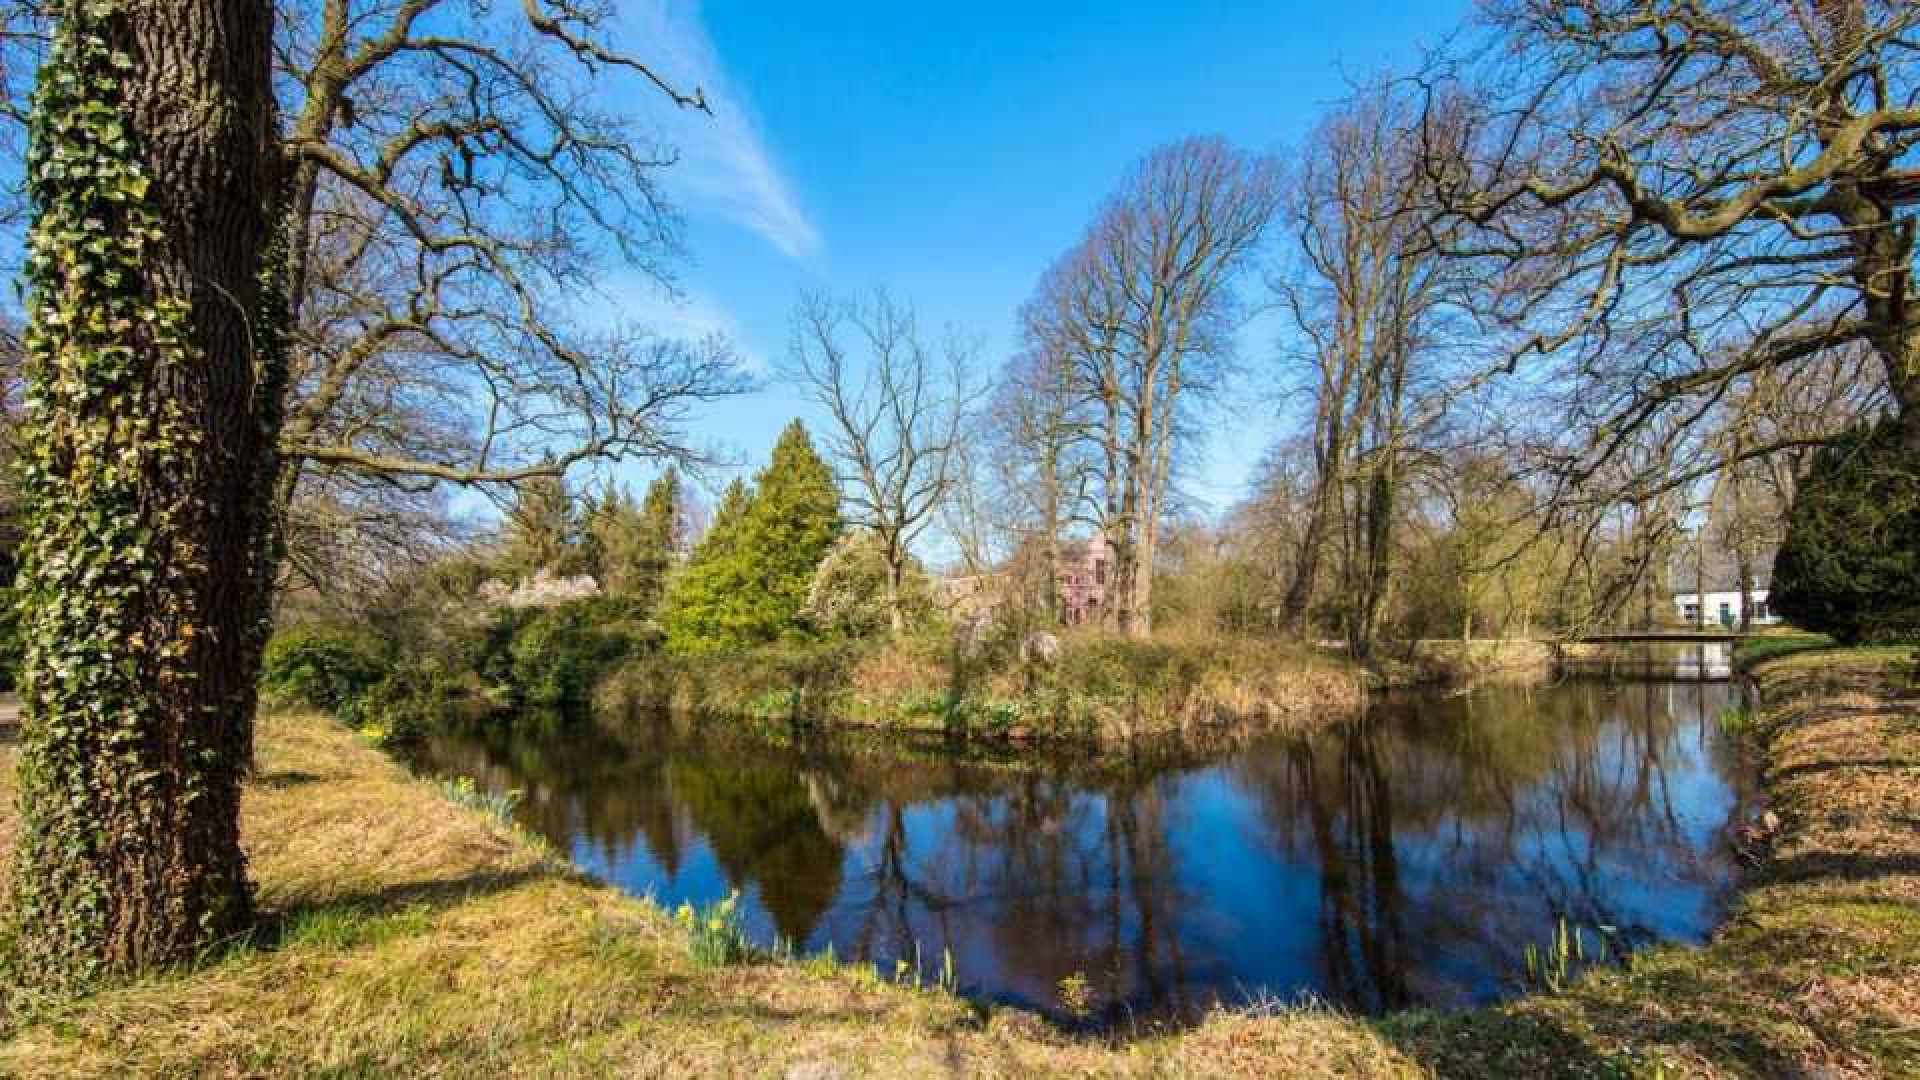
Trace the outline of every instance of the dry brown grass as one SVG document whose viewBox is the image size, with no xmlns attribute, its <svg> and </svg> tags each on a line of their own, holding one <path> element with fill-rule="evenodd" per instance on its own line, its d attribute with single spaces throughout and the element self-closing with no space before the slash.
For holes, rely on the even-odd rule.
<svg viewBox="0 0 1920 1080">
<path fill-rule="evenodd" d="M 596 700 L 613 707 L 636 705 L 781 721 L 795 716 L 825 726 L 895 731 L 1086 740 L 1119 748 L 1134 738 L 1236 728 L 1302 727 L 1345 717 L 1365 702 L 1364 673 L 1340 656 L 1294 643 L 1254 637 L 1190 637 L 1179 640 L 1134 641 L 1088 630 L 1066 634 L 1053 661 L 1027 663 L 1008 653 L 1004 643 L 956 669 L 948 645 L 920 641 L 801 647 L 776 646 L 712 656 L 646 656 L 606 679 Z"/>
<path fill-rule="evenodd" d="M 1024 702 L 1036 729 L 1079 733 L 1114 743 L 1149 736 L 1306 728 L 1345 719 L 1365 703 L 1366 691 L 1361 671 L 1344 658 L 1292 642 L 1250 637 L 1191 637 L 1175 641 L 1135 641 L 1088 633 L 1067 637 L 1058 660 L 1023 687 L 1010 672 L 997 673 L 983 682 L 987 695 Z"/>
<path fill-rule="evenodd" d="M 938 662 L 924 650 L 896 647 L 871 649 L 857 660 L 849 673 L 848 684 L 853 693 L 877 702 L 896 702 L 948 687 L 951 683 L 950 665 Z"/>
<path fill-rule="evenodd" d="M 1527 682 L 1542 680 L 1552 675 L 1555 663 L 1554 648 L 1545 642 L 1519 639 L 1493 639 L 1468 641 L 1447 639 L 1424 639 L 1404 643 L 1404 671 L 1389 672 L 1389 676 L 1401 676 L 1398 681 L 1442 683 L 1459 686 L 1487 683 Z"/>
</svg>

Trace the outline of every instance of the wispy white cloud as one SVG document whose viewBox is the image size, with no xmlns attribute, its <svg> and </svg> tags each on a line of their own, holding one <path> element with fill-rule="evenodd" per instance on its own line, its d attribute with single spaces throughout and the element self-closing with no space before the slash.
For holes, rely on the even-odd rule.
<svg viewBox="0 0 1920 1080">
<path fill-rule="evenodd" d="M 662 73 L 683 88 L 702 87 L 713 116 L 684 110 L 663 120 L 661 133 L 680 150 L 681 160 L 668 172 L 667 185 L 692 211 L 711 213 L 752 231 L 789 257 L 805 257 L 821 247 L 821 235 L 804 210 L 755 121 L 746 91 L 731 81 L 703 27 L 696 0 L 634 0 L 622 13 L 633 46 Z"/>
<path fill-rule="evenodd" d="M 600 293 L 606 302 L 600 313 L 622 324 L 641 327 L 663 338 L 694 342 L 716 339 L 724 342 L 750 374 L 765 377 L 772 365 L 750 345 L 738 317 L 711 295 L 696 291 L 669 291 L 653 280 L 639 275 L 620 275 L 604 283 Z"/>
</svg>

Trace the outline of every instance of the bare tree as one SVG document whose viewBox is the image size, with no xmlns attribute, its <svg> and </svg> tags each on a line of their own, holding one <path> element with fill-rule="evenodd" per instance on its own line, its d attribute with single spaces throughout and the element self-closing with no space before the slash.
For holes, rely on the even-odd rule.
<svg viewBox="0 0 1920 1080">
<path fill-rule="evenodd" d="M 960 442 L 975 394 L 966 373 L 976 351 L 951 335 L 937 353 L 923 342 L 914 312 L 882 293 L 865 302 L 839 301 L 817 295 L 802 299 L 794 318 L 790 376 L 829 412 L 836 427 L 823 438 L 836 463 L 850 519 L 875 533 L 886 568 L 886 600 L 890 632 L 897 637 L 906 630 L 902 593 L 915 541 L 931 524 L 960 476 Z"/>
<path fill-rule="evenodd" d="M 1454 253 L 1474 265 L 1488 282 L 1488 323 L 1512 334 L 1507 368 L 1540 356 L 1567 390 L 1555 422 L 1565 433 L 1563 470 L 1581 482 L 1599 475 L 1650 425 L 1686 442 L 1697 459 L 1662 481 L 1684 486 L 1737 445 L 1710 437 L 1714 407 L 1740 384 L 1768 374 L 1792 381 L 1833 376 L 1821 357 L 1854 344 L 1872 351 L 1908 447 L 1920 445 L 1920 304 L 1914 297 L 1915 206 L 1920 204 L 1920 8 L 1900 0 L 1730 0 L 1677 4 L 1638 0 L 1501 0 L 1486 9 L 1493 38 L 1472 87 L 1474 120 L 1427 132 L 1442 149 L 1428 178 Z M 1738 453 L 1757 457 L 1833 431 L 1738 442 Z"/>
<path fill-rule="evenodd" d="M 1085 406 L 1089 402 L 1070 357 L 1058 349 L 1044 316 L 1030 304 L 1022 313 L 1024 347 L 1005 365 L 986 412 L 992 481 L 1003 494 L 1003 516 L 1014 550 L 1032 554 L 1029 579 L 1018 582 L 1032 591 L 1020 597 L 1023 608 L 1040 612 L 1051 621 L 1059 616 L 1059 575 L 1065 531 L 1080 516 L 1092 477 Z"/>
<path fill-rule="evenodd" d="M 47 966 L 136 967 L 179 960 L 243 925 L 250 905 L 238 835 L 238 784 L 249 760 L 259 659 L 286 505 L 331 472 L 418 490 L 440 483 L 504 485 L 554 475 L 587 458 L 687 453 L 681 422 L 688 405 L 740 385 L 726 352 L 578 325 L 567 302 L 612 261 L 659 276 L 676 248 L 675 222 L 651 181 L 670 158 L 604 102 L 623 76 L 684 108 L 705 104 L 608 45 L 612 6 L 595 0 L 523 0 L 510 11 L 485 0 L 134 0 L 116 4 L 71 3 L 6 5 L 0 79 L 17 90 L 49 24 L 62 32 L 44 63 L 77 65 L 43 78 L 33 122 L 65 138 L 70 183 L 39 169 L 34 271 L 40 295 L 76 309 L 56 327 L 54 301 L 43 306 L 30 374 L 38 415 L 28 554 L 29 689 L 19 907 Z"/>
<path fill-rule="evenodd" d="M 627 86 L 681 108 L 706 108 L 700 91 L 683 92 L 642 61 L 612 48 L 612 8 L 583 0 L 522 0 L 511 14 L 475 0 L 315 0 L 291 9 L 278 36 L 276 54 L 296 171 L 288 223 L 295 347 L 283 447 L 282 506 L 371 507 L 378 518 L 438 484 L 508 484 L 558 473 L 591 458 L 693 456 L 683 424 L 688 405 L 739 389 L 742 383 L 723 343 L 661 341 L 642 326 L 587 329 L 570 315 L 573 298 L 591 294 L 611 259 L 665 284 L 678 247 L 678 223 L 655 177 L 675 156 L 639 128 L 634 110 L 611 104 Z"/>
<path fill-rule="evenodd" d="M 1235 288 L 1238 274 L 1262 238 L 1280 200 L 1277 169 L 1272 160 L 1240 152 L 1219 138 L 1191 138 L 1156 149 L 1138 163 L 1079 244 L 1048 272 L 1028 308 L 1027 333 L 1038 353 L 1070 374 L 1096 481 L 1087 510 L 1114 554 L 1109 623 L 1122 634 L 1141 637 L 1151 632 L 1152 570 L 1164 518 L 1170 507 L 1179 445 L 1188 434 L 1193 405 L 1218 388 L 1241 315 Z"/>
<path fill-rule="evenodd" d="M 1312 505 L 1319 489 L 1315 452 L 1308 437 L 1295 432 L 1276 440 L 1259 461 L 1248 496 L 1235 510 L 1230 520 L 1249 561 L 1256 567 L 1262 586 L 1258 602 L 1264 614 L 1263 625 L 1272 631 L 1288 628 L 1287 594 L 1297 576 L 1299 561 L 1307 547 L 1306 536 Z"/>
<path fill-rule="evenodd" d="M 940 530 L 954 548 L 955 568 L 966 577 L 990 576 L 1009 552 L 1008 538 L 1014 533 L 1007 513 L 1008 503 L 1001 488 L 991 449 L 993 426 L 985 413 L 975 413 L 956 443 L 953 468 L 954 480 L 948 496 L 937 511 Z"/>
<path fill-rule="evenodd" d="M 1341 540 L 1342 622 L 1350 646 L 1361 656 L 1370 651 L 1388 586 L 1402 489 L 1413 443 L 1443 413 L 1441 394 L 1424 400 L 1421 367 L 1431 365 L 1443 315 L 1460 284 L 1427 235 L 1425 210 L 1418 200 L 1423 145 L 1408 107 L 1385 88 L 1373 88 L 1336 110 L 1316 131 L 1291 187 L 1287 216 L 1297 248 L 1293 271 L 1272 283 L 1304 346 L 1312 402 L 1313 491 L 1282 613 L 1296 631 L 1303 627 L 1330 538 Z"/>
<path fill-rule="evenodd" d="M 306 484 L 285 511 L 281 525 L 284 551 L 277 584 L 278 601 L 284 604 L 301 592 L 335 612 L 357 610 L 473 541 L 482 524 L 457 513 L 444 484 L 428 487 L 400 486 L 379 475 L 343 469 L 329 471 L 324 480 Z"/>
</svg>

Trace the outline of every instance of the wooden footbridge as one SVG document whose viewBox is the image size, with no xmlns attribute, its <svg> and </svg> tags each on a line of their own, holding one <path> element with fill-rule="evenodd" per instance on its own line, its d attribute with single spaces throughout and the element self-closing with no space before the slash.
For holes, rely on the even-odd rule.
<svg viewBox="0 0 1920 1080">
<path fill-rule="evenodd" d="M 1594 633 L 1558 640 L 1554 644 L 1691 644 L 1730 643 L 1759 635 L 1730 630 L 1676 631 L 1631 631 Z"/>
<path fill-rule="evenodd" d="M 1726 679 L 1733 675 L 1731 645 L 1752 635 L 1729 629 L 1709 630 L 1669 630 L 1598 632 L 1573 636 L 1550 642 L 1561 671 L 1604 675 L 1610 678 L 1642 678 L 1700 680 Z M 1644 648 L 1640 646 L 1666 646 L 1670 648 Z"/>
</svg>

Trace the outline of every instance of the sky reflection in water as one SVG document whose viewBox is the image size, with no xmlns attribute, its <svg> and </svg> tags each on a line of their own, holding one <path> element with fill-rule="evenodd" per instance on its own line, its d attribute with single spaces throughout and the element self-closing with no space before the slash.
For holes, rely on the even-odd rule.
<svg viewBox="0 0 1920 1080">
<path fill-rule="evenodd" d="M 1735 870 L 1725 837 L 1748 785 L 1717 718 L 1739 691 L 1729 683 L 1575 681 L 1552 687 L 1382 701 L 1363 718 L 1303 739 L 1267 738 L 1213 754 L 1162 746 L 1123 766 L 1090 766 L 1081 755 L 1019 770 L 923 754 L 903 758 L 824 739 L 781 748 L 750 738 L 692 734 L 661 718 L 522 721 L 435 740 L 425 753 L 428 768 L 474 776 L 484 789 L 523 791 L 519 818 L 600 878 L 671 905 L 710 902 L 738 887 L 753 935 L 872 960 L 889 973 L 901 957 L 936 973 L 948 948 L 965 992 L 1053 1012 L 1060 980 L 1079 973 L 1091 984 L 1097 1024 L 1191 1016 L 1215 1002 L 1310 995 L 1364 1010 L 1477 1002 L 1515 991 L 1525 944 L 1547 942 L 1557 922 L 1614 927 L 1626 941 L 1701 940 L 1719 919 Z"/>
</svg>

